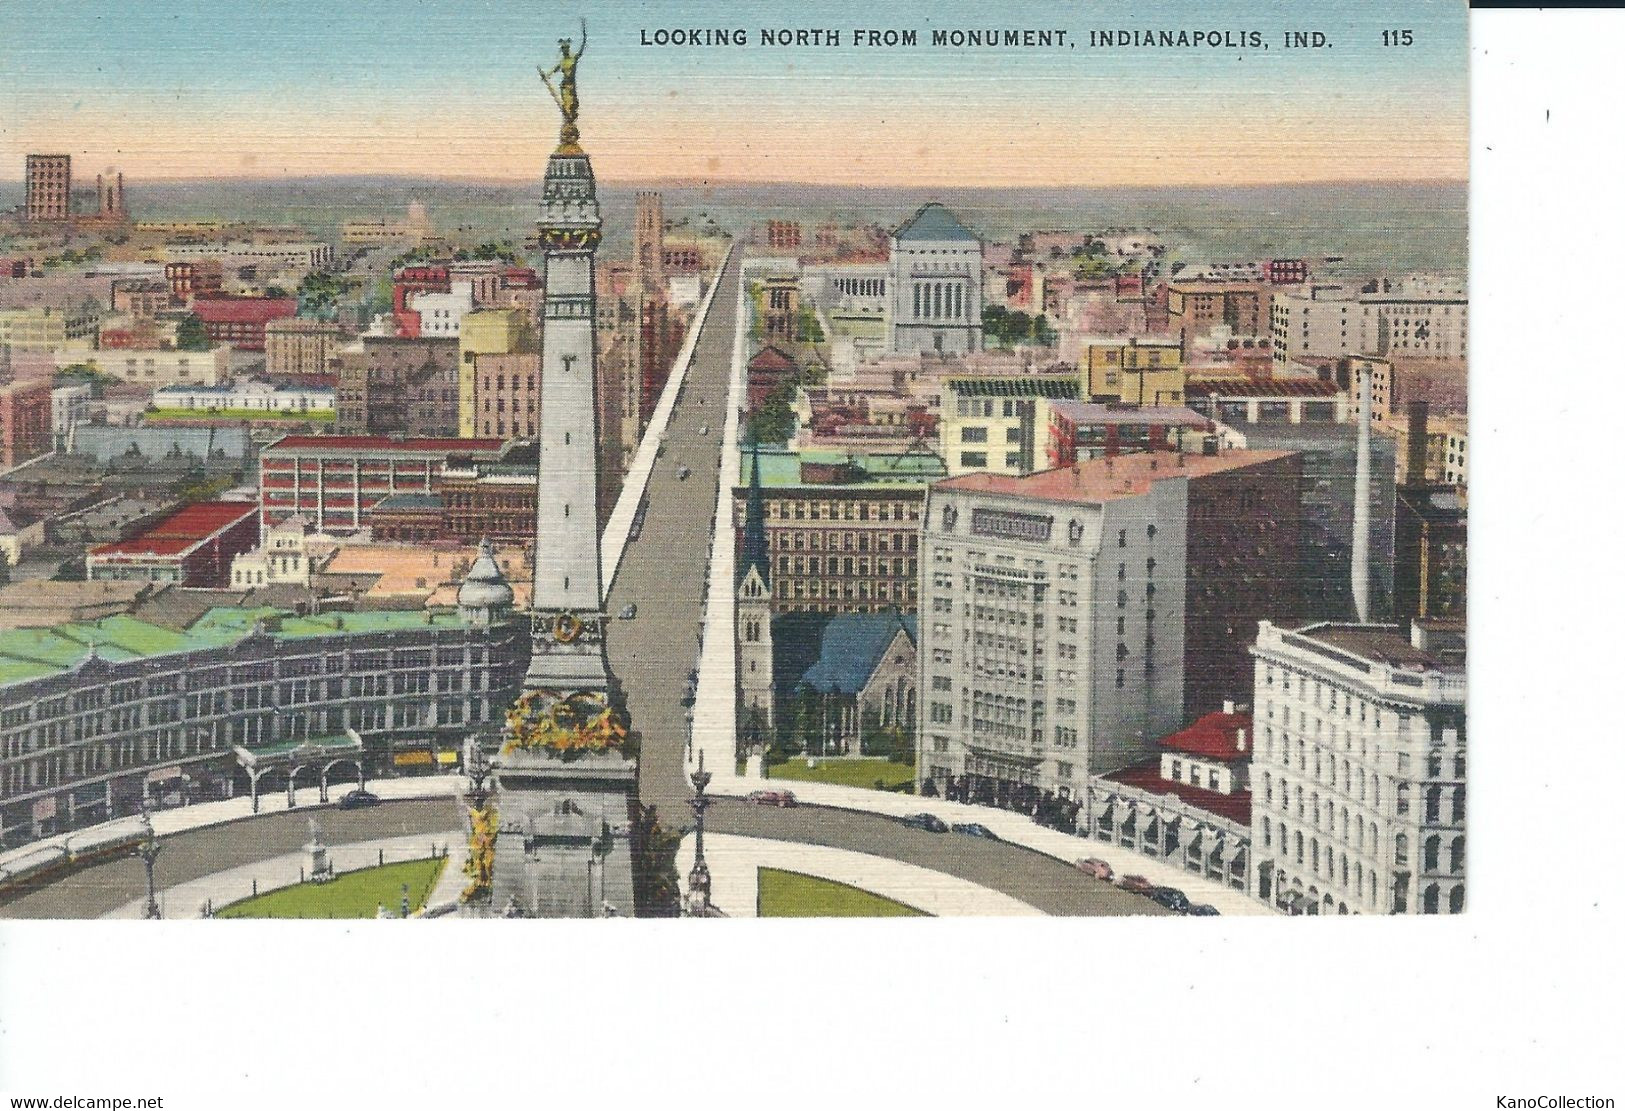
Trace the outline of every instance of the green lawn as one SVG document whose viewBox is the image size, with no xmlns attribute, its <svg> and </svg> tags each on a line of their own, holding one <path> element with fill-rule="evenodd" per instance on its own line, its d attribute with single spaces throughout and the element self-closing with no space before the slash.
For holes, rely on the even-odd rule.
<svg viewBox="0 0 1625 1111">
<path fill-rule="evenodd" d="M 915 768 L 912 764 L 897 763 L 883 758 L 833 758 L 819 759 L 814 767 L 808 768 L 805 757 L 795 757 L 786 763 L 771 765 L 768 771 L 769 779 L 819 782 L 874 789 L 877 779 L 888 789 L 894 789 L 903 784 L 913 784 Z"/>
<path fill-rule="evenodd" d="M 389 864 L 348 873 L 323 884 L 307 883 L 281 889 L 234 903 L 216 911 L 219 918 L 288 919 L 369 919 L 375 917 L 379 903 L 398 914 L 403 883 L 408 885 L 410 904 L 413 910 L 420 908 L 428 897 L 445 864 L 445 859 L 426 859 Z"/>
<path fill-rule="evenodd" d="M 926 916 L 923 911 L 845 884 L 792 872 L 763 867 L 758 870 L 758 917 L 770 918 L 825 917 L 909 917 Z"/>
</svg>

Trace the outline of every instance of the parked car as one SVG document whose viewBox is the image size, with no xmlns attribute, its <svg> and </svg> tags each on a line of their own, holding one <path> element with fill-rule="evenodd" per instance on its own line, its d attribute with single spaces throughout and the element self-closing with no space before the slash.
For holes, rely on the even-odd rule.
<svg viewBox="0 0 1625 1111">
<path fill-rule="evenodd" d="M 1143 894 L 1148 894 L 1155 888 L 1146 877 L 1136 874 L 1121 876 L 1117 881 L 1118 887 L 1123 890 Z"/>
<path fill-rule="evenodd" d="M 339 808 L 345 810 L 366 808 L 378 805 L 382 802 L 379 797 L 361 788 L 357 788 L 347 793 L 341 797 L 338 803 Z"/>
<path fill-rule="evenodd" d="M 756 805 L 763 806 L 794 807 L 798 805 L 796 798 L 792 792 L 785 790 L 758 790 L 750 793 L 747 798 Z"/>
<path fill-rule="evenodd" d="M 1109 864 L 1097 858 L 1076 859 L 1075 865 L 1079 870 L 1098 879 L 1108 882 L 1112 881 L 1114 877 L 1113 871 Z"/>
<path fill-rule="evenodd" d="M 623 620 L 630 620 L 635 618 L 637 614 L 637 608 L 636 604 L 629 604 L 622 607 L 619 613 L 619 618 Z"/>
<path fill-rule="evenodd" d="M 948 824 L 938 817 L 929 813 L 915 813 L 900 819 L 901 823 L 906 826 L 934 833 L 946 832 L 949 828 Z"/>
<path fill-rule="evenodd" d="M 985 826 L 979 823 L 959 823 L 952 826 L 953 831 L 970 836 L 990 840 L 999 840 L 998 836 Z"/>
<path fill-rule="evenodd" d="M 1220 912 L 1213 906 L 1206 904 L 1191 904 L 1188 908 L 1185 913 L 1192 916 L 1219 916 Z"/>
<path fill-rule="evenodd" d="M 1153 901 L 1169 909 L 1182 914 L 1187 911 L 1191 905 L 1187 896 L 1180 890 L 1168 887 L 1154 887 L 1149 894 Z"/>
</svg>

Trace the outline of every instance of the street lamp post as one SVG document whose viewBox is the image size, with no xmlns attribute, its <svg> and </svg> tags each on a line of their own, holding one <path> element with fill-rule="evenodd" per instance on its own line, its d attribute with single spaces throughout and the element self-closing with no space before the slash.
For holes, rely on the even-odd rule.
<svg viewBox="0 0 1625 1111">
<path fill-rule="evenodd" d="M 704 857 L 704 815 L 712 801 L 704 793 L 712 777 L 704 768 L 704 753 L 702 749 L 697 769 L 690 777 L 695 790 L 695 795 L 690 804 L 694 812 L 696 823 L 695 861 L 688 876 L 687 909 L 688 915 L 694 917 L 705 917 L 710 908 L 711 876 Z"/>
<path fill-rule="evenodd" d="M 137 851 L 143 861 L 145 868 L 147 891 L 147 901 L 145 911 L 145 918 L 151 920 L 162 918 L 156 897 L 155 878 L 155 862 L 161 850 L 152 822 L 150 809 L 144 805 L 142 812 L 142 837 Z"/>
</svg>

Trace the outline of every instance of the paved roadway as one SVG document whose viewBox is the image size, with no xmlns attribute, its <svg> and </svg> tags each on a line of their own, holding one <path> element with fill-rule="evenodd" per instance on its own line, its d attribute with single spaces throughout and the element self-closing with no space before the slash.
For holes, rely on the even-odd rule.
<svg viewBox="0 0 1625 1111">
<path fill-rule="evenodd" d="M 612 671 L 624 686 L 631 727 L 641 735 L 639 790 L 643 804 L 654 806 L 666 826 L 687 825 L 689 789 L 684 768 L 688 725 L 681 701 L 690 672 L 698 668 L 700 626 L 719 479 L 720 455 L 736 326 L 740 257 L 737 251 L 720 278 L 720 285 L 697 340 L 683 390 L 670 415 L 664 452 L 654 463 L 645 494 L 648 507 L 640 534 L 626 546 L 606 607 L 612 618 L 607 647 Z M 628 622 L 615 618 L 628 603 L 637 605 L 637 616 Z M 689 478 L 677 479 L 677 467 L 687 466 Z"/>
<path fill-rule="evenodd" d="M 457 801 L 448 798 L 394 801 L 370 809 L 346 811 L 331 807 L 275 813 L 163 837 L 156 867 L 158 885 L 162 890 L 215 873 L 298 851 L 308 839 L 308 818 L 317 817 L 326 843 L 336 845 L 408 835 L 437 834 L 460 828 L 462 820 Z M 146 894 L 145 873 L 141 860 L 127 857 L 70 874 L 47 886 L 0 903 L 0 918 L 98 918 Z"/>
</svg>

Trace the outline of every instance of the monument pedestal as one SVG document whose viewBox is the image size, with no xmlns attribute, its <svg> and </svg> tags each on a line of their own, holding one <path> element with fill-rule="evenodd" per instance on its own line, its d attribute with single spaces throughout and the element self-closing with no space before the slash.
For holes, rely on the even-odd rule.
<svg viewBox="0 0 1625 1111">
<path fill-rule="evenodd" d="M 637 761 L 617 751 L 592 752 L 570 758 L 546 749 L 522 749 L 503 754 L 498 761 L 498 822 L 490 908 L 497 915 L 549 918 L 627 916 L 634 914 L 632 821 L 637 789 Z"/>
</svg>

